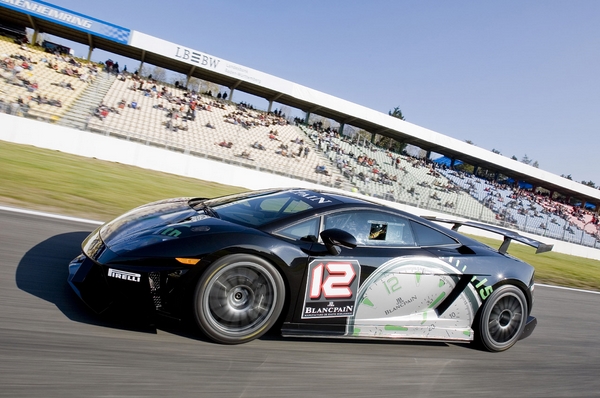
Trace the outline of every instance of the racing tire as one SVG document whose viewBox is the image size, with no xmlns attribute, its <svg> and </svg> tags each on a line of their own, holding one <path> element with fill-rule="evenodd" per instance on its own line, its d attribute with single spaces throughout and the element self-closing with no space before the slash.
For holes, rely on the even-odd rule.
<svg viewBox="0 0 600 398">
<path fill-rule="evenodd" d="M 479 317 L 477 328 L 478 341 L 484 349 L 494 352 L 505 351 L 514 345 L 519 339 L 525 327 L 528 314 L 528 305 L 524 294 L 518 287 L 511 285 L 503 285 L 493 292 L 485 302 Z"/>
<path fill-rule="evenodd" d="M 195 290 L 193 307 L 196 322 L 205 335 L 214 341 L 225 344 L 238 344 L 248 342 L 260 337 L 270 329 L 277 321 L 284 305 L 285 291 L 284 281 L 276 268 L 267 261 L 259 257 L 245 254 L 234 254 L 223 257 L 208 267 L 199 280 Z"/>
</svg>

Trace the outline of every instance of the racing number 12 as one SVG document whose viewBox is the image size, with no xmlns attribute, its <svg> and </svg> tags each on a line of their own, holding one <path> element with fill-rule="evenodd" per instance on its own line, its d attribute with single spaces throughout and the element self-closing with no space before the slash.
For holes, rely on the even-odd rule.
<svg viewBox="0 0 600 398">
<path fill-rule="evenodd" d="M 326 299 L 352 298 L 352 291 L 350 287 L 356 275 L 353 267 L 351 263 L 335 262 L 331 262 L 326 265 L 321 263 L 314 268 L 311 273 L 309 283 L 310 283 L 309 294 L 311 299 L 319 299 L 322 293 Z M 325 277 L 325 270 L 327 270 L 327 277 Z"/>
</svg>

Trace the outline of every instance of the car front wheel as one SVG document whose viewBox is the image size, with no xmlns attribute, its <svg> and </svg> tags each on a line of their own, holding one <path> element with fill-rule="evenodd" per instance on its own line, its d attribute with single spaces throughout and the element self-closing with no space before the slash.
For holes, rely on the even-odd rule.
<svg viewBox="0 0 600 398">
<path fill-rule="evenodd" d="M 278 271 L 267 261 L 259 257 L 243 254 L 234 254 L 222 258 L 209 266 L 200 279 L 196 288 L 194 296 L 194 312 L 197 323 L 204 333 L 214 341 L 226 344 L 236 344 L 248 342 L 261 336 L 269 330 L 277 320 L 281 312 L 284 302 L 284 282 Z"/>
<path fill-rule="evenodd" d="M 497 352 L 506 350 L 513 346 L 518 340 L 522 333 L 525 326 L 528 313 L 527 301 L 522 291 L 515 286 L 509 285 L 503 285 L 493 292 L 485 302 L 480 315 L 478 323 L 478 340 L 484 348 L 490 351 Z"/>
</svg>

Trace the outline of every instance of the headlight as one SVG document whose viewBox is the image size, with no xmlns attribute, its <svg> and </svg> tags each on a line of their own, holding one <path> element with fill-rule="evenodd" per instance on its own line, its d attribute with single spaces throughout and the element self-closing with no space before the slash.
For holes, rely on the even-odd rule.
<svg viewBox="0 0 600 398">
<path fill-rule="evenodd" d="M 532 301 L 532 305 L 534 301 L 534 293 L 535 287 L 534 276 L 533 274 L 530 282 L 529 287 L 531 293 Z"/>
</svg>

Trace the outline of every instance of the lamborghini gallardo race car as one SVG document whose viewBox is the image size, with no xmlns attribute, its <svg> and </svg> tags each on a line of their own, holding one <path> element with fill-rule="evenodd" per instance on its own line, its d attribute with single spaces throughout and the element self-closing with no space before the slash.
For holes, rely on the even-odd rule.
<svg viewBox="0 0 600 398">
<path fill-rule="evenodd" d="M 530 314 L 533 302 L 534 268 L 507 254 L 508 244 L 514 240 L 536 247 L 538 252 L 549 251 L 552 247 L 507 230 L 471 222 L 456 222 L 451 229 L 429 220 L 377 203 L 345 194 L 297 189 L 282 189 L 250 192 L 210 199 L 198 198 L 177 198 L 147 204 L 132 210 L 98 228 L 83 241 L 81 254 L 70 263 L 68 282 L 80 298 L 97 314 L 118 303 L 134 303 L 140 310 L 182 319 L 192 316 L 203 333 L 214 341 L 227 344 L 243 343 L 258 338 L 275 325 L 284 336 L 346 338 L 371 338 L 466 342 L 475 342 L 489 351 L 504 351 L 531 333 L 537 322 Z M 497 250 L 455 232 L 462 225 L 486 229 L 504 235 L 504 243 Z"/>
</svg>

